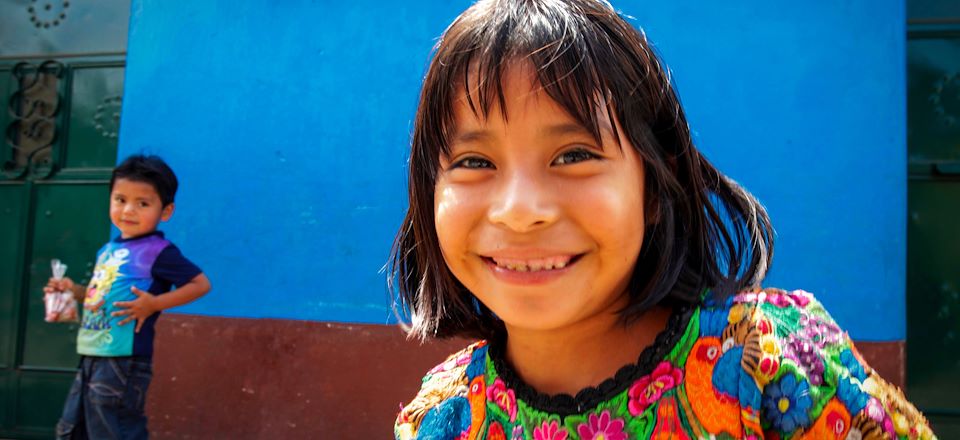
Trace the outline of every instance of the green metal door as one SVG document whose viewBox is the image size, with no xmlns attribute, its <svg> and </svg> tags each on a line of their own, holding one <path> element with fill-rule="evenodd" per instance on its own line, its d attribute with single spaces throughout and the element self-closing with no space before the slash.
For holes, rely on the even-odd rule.
<svg viewBox="0 0 960 440">
<path fill-rule="evenodd" d="M 3 131 L 3 141 L 0 145 L 0 438 L 51 438 L 64 398 L 75 373 L 78 360 L 75 344 L 77 325 L 45 323 L 41 289 L 50 275 L 50 259 L 59 258 L 69 266 L 67 274 L 76 281 L 87 283 L 97 250 L 109 237 L 108 202 L 108 181 L 116 156 L 130 0 L 85 2 L 73 1 L 8 0 L 0 3 L 0 106 L 0 127 Z"/>
<path fill-rule="evenodd" d="M 944 439 L 960 438 L 960 3 L 925 0 L 913 0 L 908 3 L 908 147 L 909 169 L 908 194 L 907 341 L 907 390 L 909 398 L 928 415 L 938 436 Z"/>
</svg>

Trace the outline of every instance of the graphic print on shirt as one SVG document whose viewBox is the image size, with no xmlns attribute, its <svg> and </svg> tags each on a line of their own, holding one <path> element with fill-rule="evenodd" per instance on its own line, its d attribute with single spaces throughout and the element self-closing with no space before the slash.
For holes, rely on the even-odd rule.
<svg viewBox="0 0 960 440">
<path fill-rule="evenodd" d="M 96 266 L 84 300 L 84 307 L 86 311 L 83 316 L 81 327 L 85 330 L 91 330 L 97 332 L 95 339 L 104 344 L 108 344 L 112 341 L 110 319 L 106 309 L 102 307 L 104 305 L 106 296 L 110 293 L 114 283 L 117 279 L 121 268 L 128 261 L 129 249 L 121 248 L 112 252 L 101 255 L 101 259 Z"/>
</svg>

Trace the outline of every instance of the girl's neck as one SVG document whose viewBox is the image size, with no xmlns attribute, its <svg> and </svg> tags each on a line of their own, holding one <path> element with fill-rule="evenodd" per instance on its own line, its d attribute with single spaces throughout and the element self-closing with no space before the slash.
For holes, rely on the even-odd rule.
<svg viewBox="0 0 960 440">
<path fill-rule="evenodd" d="M 506 359 L 524 382 L 539 392 L 548 395 L 565 394 L 574 395 L 585 388 L 594 387 L 614 375 L 622 367 L 636 363 L 645 348 L 654 343 L 657 336 L 667 325 L 671 312 L 669 308 L 658 306 L 648 311 L 639 319 L 625 326 L 616 315 L 598 317 L 560 329 L 544 330 L 535 330 L 507 327 Z"/>
</svg>

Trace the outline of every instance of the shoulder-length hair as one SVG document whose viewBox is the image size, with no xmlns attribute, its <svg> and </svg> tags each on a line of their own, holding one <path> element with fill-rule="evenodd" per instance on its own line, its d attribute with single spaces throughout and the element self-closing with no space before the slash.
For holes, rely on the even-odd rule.
<svg viewBox="0 0 960 440">
<path fill-rule="evenodd" d="M 412 338 L 459 336 L 489 338 L 503 326 L 495 315 L 481 303 L 452 275 L 442 256 L 434 222 L 434 193 L 441 155 L 448 153 L 450 136 L 455 132 L 454 101 L 464 93 L 473 112 L 486 116 L 494 105 L 504 108 L 503 77 L 509 63 L 517 61 L 531 64 L 541 88 L 599 140 L 598 110 L 616 118 L 644 162 L 646 219 L 647 229 L 629 287 L 630 304 L 620 312 L 626 322 L 664 300 L 694 304 L 707 288 L 722 296 L 761 282 L 773 257 L 773 229 L 763 206 L 749 193 L 710 164 L 693 145 L 688 124 L 667 72 L 648 44 L 644 35 L 625 21 L 608 3 L 597 0 L 481 0 L 462 13 L 446 30 L 436 46 L 424 80 L 413 131 L 409 167 L 409 207 L 393 245 L 388 268 L 388 288 L 396 300 L 395 309 Z"/>
</svg>

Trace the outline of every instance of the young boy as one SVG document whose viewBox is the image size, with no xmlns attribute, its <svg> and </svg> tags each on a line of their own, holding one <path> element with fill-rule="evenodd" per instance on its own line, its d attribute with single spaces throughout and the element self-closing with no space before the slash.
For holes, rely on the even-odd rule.
<svg viewBox="0 0 960 440">
<path fill-rule="evenodd" d="M 44 291 L 72 291 L 84 308 L 77 346 L 81 359 L 80 369 L 68 395 L 56 431 L 57 439 L 144 439 L 148 437 L 144 407 L 146 392 L 152 376 L 154 325 L 163 310 L 190 302 L 206 294 L 211 288 L 210 282 L 198 267 L 185 258 L 157 227 L 160 222 L 169 220 L 174 210 L 174 198 L 178 184 L 173 171 L 157 156 L 134 155 L 126 159 L 113 172 L 110 184 L 110 220 L 120 231 L 120 235 L 99 249 L 94 274 L 85 290 L 68 278 L 49 281 Z"/>
</svg>

